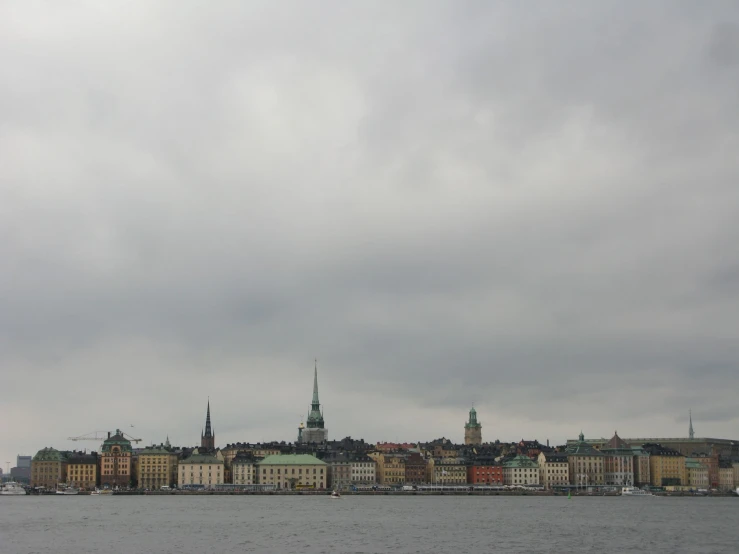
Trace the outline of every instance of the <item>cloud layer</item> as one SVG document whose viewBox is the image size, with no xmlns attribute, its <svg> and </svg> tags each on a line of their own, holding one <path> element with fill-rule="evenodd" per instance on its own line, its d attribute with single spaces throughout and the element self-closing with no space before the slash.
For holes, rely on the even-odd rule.
<svg viewBox="0 0 739 554">
<path fill-rule="evenodd" d="M 475 401 L 486 439 L 551 438 L 555 443 L 576 435 L 681 435 L 687 433 L 687 410 L 692 407 L 697 435 L 736 436 L 739 377 L 739 186 L 739 11 L 735 3 L 655 2 L 636 8 L 614 2 L 516 5 L 490 2 L 318 4 L 225 3 L 216 7 L 187 2 L 75 4 L 15 2 L 0 7 L 0 341 L 3 461 L 48 446 L 72 448 L 64 438 L 97 429 L 127 428 L 147 441 L 195 445 L 210 395 L 218 443 L 292 438 L 309 405 L 315 355 L 330 436 L 386 440 L 461 439 L 467 408 Z"/>
</svg>

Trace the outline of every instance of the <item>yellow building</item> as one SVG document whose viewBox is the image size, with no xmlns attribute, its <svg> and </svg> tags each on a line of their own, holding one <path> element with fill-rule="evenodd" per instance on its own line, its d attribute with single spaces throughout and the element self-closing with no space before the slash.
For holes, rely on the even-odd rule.
<svg viewBox="0 0 739 554">
<path fill-rule="evenodd" d="M 178 486 L 181 488 L 188 485 L 197 486 L 203 486 L 207 488 L 224 483 L 224 461 L 213 455 L 207 454 L 200 454 L 196 452 L 187 458 L 179 461 L 178 466 Z"/>
<path fill-rule="evenodd" d="M 709 485 L 708 468 L 697 459 L 688 457 L 685 462 L 686 468 L 687 486 L 692 489 L 708 489 Z"/>
<path fill-rule="evenodd" d="M 71 452 L 67 458 L 67 485 L 83 490 L 94 490 L 98 484 L 98 458 L 96 453 L 87 454 L 80 452 Z"/>
<path fill-rule="evenodd" d="M 65 454 L 51 447 L 47 447 L 39 451 L 33 458 L 31 464 L 31 478 L 30 483 L 32 487 L 43 487 L 52 489 L 56 488 L 59 483 L 65 483 L 67 478 L 67 462 Z"/>
<path fill-rule="evenodd" d="M 378 452 L 372 452 L 367 455 L 376 462 L 376 473 L 377 483 L 383 485 L 401 485 L 406 482 L 405 469 L 405 456 L 396 454 L 389 454 Z"/>
<path fill-rule="evenodd" d="M 578 442 L 568 444 L 566 451 L 568 459 L 570 484 L 580 487 L 599 486 L 604 484 L 605 476 L 605 455 L 585 441 L 583 433 L 581 431 Z"/>
<path fill-rule="evenodd" d="M 177 454 L 160 445 L 159 447 L 155 446 L 151 446 L 139 452 L 136 470 L 138 488 L 153 490 L 158 490 L 163 486 L 167 486 L 171 487 L 178 483 L 178 458 Z"/>
<path fill-rule="evenodd" d="M 719 473 L 719 490 L 726 492 L 734 490 L 734 474 L 732 464 L 731 462 L 722 460 L 719 463 L 718 475 Z"/>
<path fill-rule="evenodd" d="M 642 447 L 649 453 L 651 485 L 658 487 L 688 485 L 688 476 L 686 466 L 686 457 L 676 450 L 664 447 L 658 444 L 648 443 Z"/>
<path fill-rule="evenodd" d="M 261 461 L 257 463 L 257 475 L 260 484 L 274 484 L 279 489 L 287 490 L 300 489 L 314 489 L 319 490 L 327 488 L 327 464 L 314 456 L 307 454 L 285 454 L 267 456 Z"/>
</svg>

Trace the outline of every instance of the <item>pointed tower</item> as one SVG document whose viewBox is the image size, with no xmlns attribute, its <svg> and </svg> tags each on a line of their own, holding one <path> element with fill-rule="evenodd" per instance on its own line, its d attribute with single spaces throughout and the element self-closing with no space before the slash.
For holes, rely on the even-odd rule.
<svg viewBox="0 0 739 554">
<path fill-rule="evenodd" d="M 478 445 L 482 444 L 481 429 L 481 425 L 478 421 L 476 411 L 473 404 L 469 412 L 469 419 L 465 426 L 464 439 L 465 445 Z"/>
<path fill-rule="evenodd" d="M 311 409 L 308 415 L 306 423 L 306 428 L 302 434 L 303 442 L 325 442 L 327 439 L 327 430 L 325 427 L 324 418 L 321 409 L 319 399 L 317 373 L 317 359 L 314 366 L 314 376 L 313 393 L 311 405 Z"/>
<path fill-rule="evenodd" d="M 205 429 L 203 433 L 201 433 L 201 448 L 209 450 L 215 450 L 215 436 L 211 427 L 211 417 L 210 412 L 209 399 L 208 399 L 206 419 Z"/>
<path fill-rule="evenodd" d="M 692 423 L 692 410 L 689 410 L 689 439 L 694 439 L 694 431 Z"/>
</svg>

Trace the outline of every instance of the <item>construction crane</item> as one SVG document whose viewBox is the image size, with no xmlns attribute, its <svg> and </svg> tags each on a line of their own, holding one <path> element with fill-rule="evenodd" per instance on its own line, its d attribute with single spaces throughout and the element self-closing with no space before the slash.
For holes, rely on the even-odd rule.
<svg viewBox="0 0 739 554">
<path fill-rule="evenodd" d="M 102 442 L 108 439 L 110 435 L 110 433 L 103 431 L 94 431 L 81 436 L 73 437 L 68 437 L 67 440 L 74 441 L 93 441 Z M 123 437 L 132 442 L 139 443 L 142 439 L 133 437 L 125 433 L 121 432 L 120 433 Z"/>
</svg>

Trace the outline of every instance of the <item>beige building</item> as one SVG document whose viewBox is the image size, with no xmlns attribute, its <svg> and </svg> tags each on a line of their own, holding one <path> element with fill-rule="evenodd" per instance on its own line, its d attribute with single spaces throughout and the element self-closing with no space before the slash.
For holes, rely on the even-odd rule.
<svg viewBox="0 0 739 554">
<path fill-rule="evenodd" d="M 429 482 L 435 485 L 451 486 L 454 485 L 463 485 L 467 484 L 467 466 L 462 463 L 457 457 L 452 459 L 430 460 L 427 466 L 430 470 L 430 477 Z"/>
<path fill-rule="evenodd" d="M 568 459 L 570 483 L 577 487 L 599 486 L 604 484 L 604 455 L 585 441 L 582 431 L 579 436 L 579 441 L 568 445 L 566 452 Z"/>
<path fill-rule="evenodd" d="M 549 490 L 556 487 L 568 486 L 570 482 L 568 456 L 563 453 L 547 453 L 541 452 L 538 457 L 538 463 L 540 476 L 539 482 L 545 489 Z"/>
<path fill-rule="evenodd" d="M 650 444 L 644 444 L 644 448 L 650 455 L 650 465 L 651 485 L 657 487 L 688 485 L 688 479 L 686 465 L 686 457 L 677 451 L 658 444 Z M 709 469 L 709 480 L 710 478 L 710 467 Z"/>
<path fill-rule="evenodd" d="M 523 455 L 519 455 L 514 458 L 503 463 L 504 485 L 540 485 L 540 470 L 537 462 Z"/>
<path fill-rule="evenodd" d="M 94 490 L 98 484 L 98 458 L 96 453 L 87 454 L 80 452 L 70 452 L 67 458 L 67 484 L 81 490 Z"/>
<path fill-rule="evenodd" d="M 291 490 L 296 489 L 327 489 L 328 477 L 327 464 L 314 456 L 307 454 L 284 454 L 268 456 L 257 464 L 257 476 L 260 484 L 273 484 L 279 489 Z"/>
<path fill-rule="evenodd" d="M 178 457 L 176 453 L 165 448 L 163 444 L 159 446 L 151 446 L 140 451 L 138 455 L 136 470 L 138 488 L 153 490 L 157 490 L 164 486 L 172 487 L 178 483 Z"/>
<path fill-rule="evenodd" d="M 239 454 L 231 458 L 231 469 L 232 483 L 239 485 L 249 485 L 257 483 L 257 459 L 252 455 L 241 451 Z"/>
<path fill-rule="evenodd" d="M 178 468 L 178 485 L 181 489 L 184 486 L 203 486 L 207 488 L 224 483 L 224 463 L 222 459 L 210 454 L 204 454 L 194 453 L 185 459 L 179 461 Z"/>
<path fill-rule="evenodd" d="M 377 465 L 376 461 L 368 456 L 360 456 L 350 461 L 351 475 L 351 483 L 354 485 L 372 485 L 377 483 L 376 469 Z"/>
<path fill-rule="evenodd" d="M 734 482 L 734 475 L 733 468 L 731 462 L 720 461 L 719 464 L 718 475 L 719 473 L 719 490 L 724 492 L 733 491 L 735 487 Z"/>
<path fill-rule="evenodd" d="M 392 454 L 377 452 L 371 452 L 368 456 L 376 461 L 376 467 L 377 483 L 384 485 L 401 485 L 405 483 L 405 456 L 398 454 Z"/>
<path fill-rule="evenodd" d="M 66 483 L 67 477 L 67 460 L 64 453 L 50 447 L 46 447 L 39 451 L 33 458 L 31 464 L 31 476 L 30 483 L 32 487 L 43 487 L 51 489 L 56 488 L 59 483 Z"/>
<path fill-rule="evenodd" d="M 633 454 L 634 482 L 637 487 L 641 487 L 649 485 L 651 481 L 649 462 L 649 454 L 640 446 L 631 445 L 631 449 Z"/>
<path fill-rule="evenodd" d="M 686 468 L 687 484 L 689 488 L 696 489 L 708 489 L 709 485 L 708 468 L 698 460 L 689 456 L 685 462 Z"/>
</svg>

